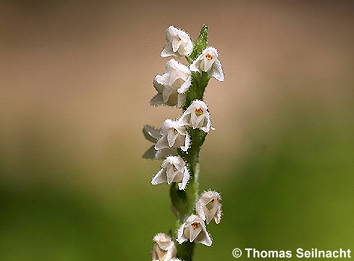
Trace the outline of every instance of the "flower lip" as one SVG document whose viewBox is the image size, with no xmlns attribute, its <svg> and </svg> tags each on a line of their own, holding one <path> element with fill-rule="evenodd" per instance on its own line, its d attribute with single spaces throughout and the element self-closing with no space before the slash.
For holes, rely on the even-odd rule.
<svg viewBox="0 0 354 261">
<path fill-rule="evenodd" d="M 190 225 L 194 228 L 197 228 L 199 225 L 199 223 L 195 222 Z"/>
<path fill-rule="evenodd" d="M 204 113 L 203 109 L 199 107 L 200 108 L 196 108 L 195 110 L 195 114 L 198 116 L 202 115 Z"/>
<path fill-rule="evenodd" d="M 212 60 L 213 58 L 213 56 L 212 55 L 208 53 L 208 54 L 205 55 L 206 59 L 208 60 Z"/>
</svg>

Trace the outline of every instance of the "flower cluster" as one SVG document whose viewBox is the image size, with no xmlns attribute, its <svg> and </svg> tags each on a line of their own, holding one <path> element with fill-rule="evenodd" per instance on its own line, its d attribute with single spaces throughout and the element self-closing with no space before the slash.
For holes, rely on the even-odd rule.
<svg viewBox="0 0 354 261">
<path fill-rule="evenodd" d="M 189 35 L 182 30 L 170 26 L 166 32 L 166 44 L 161 53 L 161 57 L 174 57 L 166 63 L 166 72 L 160 75 L 156 75 L 152 83 L 157 93 L 150 101 L 150 105 L 160 105 L 175 106 L 184 110 L 182 114 L 177 120 L 168 119 L 164 121 L 159 129 L 145 124 L 143 132 L 146 139 L 154 144 L 143 154 L 143 158 L 158 159 L 163 160 L 161 168 L 152 179 L 151 184 L 155 185 L 165 183 L 175 185 L 178 191 L 187 192 L 190 182 L 197 183 L 197 176 L 195 175 L 196 163 L 193 159 L 198 158 L 200 147 L 204 141 L 205 135 L 213 129 L 207 104 L 202 100 L 205 87 L 211 77 L 223 82 L 224 76 L 221 64 L 218 58 L 218 53 L 215 48 L 207 46 L 207 26 L 203 27 L 199 38 L 193 43 Z M 176 241 L 181 244 L 187 241 L 204 244 L 209 247 L 212 243 L 211 238 L 205 227 L 214 219 L 215 223 L 219 225 L 221 218 L 221 195 L 214 191 L 206 191 L 192 202 L 192 210 L 185 206 L 174 206 L 178 211 L 188 214 L 179 216 L 181 224 L 174 236 Z M 174 242 L 169 234 L 159 233 L 153 239 L 154 243 L 152 257 L 152 261 L 179 261 L 175 257 L 180 257 Z M 189 63 L 185 65 L 175 60 L 184 56 Z"/>
</svg>

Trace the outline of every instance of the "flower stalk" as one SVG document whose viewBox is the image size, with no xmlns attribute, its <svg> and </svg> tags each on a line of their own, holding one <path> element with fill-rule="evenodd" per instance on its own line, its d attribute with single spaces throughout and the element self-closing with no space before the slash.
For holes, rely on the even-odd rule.
<svg viewBox="0 0 354 261">
<path fill-rule="evenodd" d="M 220 81 L 225 80 L 216 49 L 208 46 L 208 26 L 203 24 L 198 38 L 193 44 L 187 33 L 172 26 L 167 29 L 166 38 L 166 46 L 161 53 L 161 57 L 185 57 L 189 64 L 189 68 L 173 59 L 167 62 L 166 73 L 155 77 L 154 86 L 158 93 L 149 103 L 156 106 L 162 104 L 181 108 L 183 112 L 181 117 L 175 121 L 167 119 L 159 130 L 147 125 L 143 129 L 144 137 L 155 144 L 144 154 L 143 158 L 165 159 L 160 170 L 151 181 L 153 185 L 164 183 L 170 184 L 170 195 L 173 211 L 177 219 L 175 228 L 170 231 L 171 240 L 171 248 L 176 245 L 173 257 L 162 248 L 155 247 L 156 251 L 153 254 L 153 261 L 166 261 L 177 260 L 192 261 L 195 243 L 211 246 L 212 242 L 206 228 L 206 223 L 209 224 L 211 220 L 215 218 L 217 225 L 220 221 L 221 215 L 221 198 L 219 193 L 212 191 L 204 192 L 200 197 L 199 192 L 199 155 L 207 134 L 212 130 L 210 117 L 207 105 L 203 101 L 204 93 L 210 79 L 214 78 Z M 168 235 L 159 234 L 158 238 L 170 238 Z"/>
</svg>

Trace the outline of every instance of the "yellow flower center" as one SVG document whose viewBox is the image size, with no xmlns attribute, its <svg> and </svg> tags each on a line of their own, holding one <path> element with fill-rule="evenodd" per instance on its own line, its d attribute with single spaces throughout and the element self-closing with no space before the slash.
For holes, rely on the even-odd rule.
<svg viewBox="0 0 354 261">
<path fill-rule="evenodd" d="M 202 108 L 196 108 L 195 110 L 195 114 L 198 116 L 202 115 L 204 111 L 203 110 Z"/>
<path fill-rule="evenodd" d="M 213 59 L 213 56 L 209 54 L 206 54 L 205 56 L 207 60 L 209 60 Z"/>
<path fill-rule="evenodd" d="M 193 228 L 197 228 L 199 225 L 199 223 L 195 222 L 196 223 L 192 223 L 191 225 Z"/>
</svg>

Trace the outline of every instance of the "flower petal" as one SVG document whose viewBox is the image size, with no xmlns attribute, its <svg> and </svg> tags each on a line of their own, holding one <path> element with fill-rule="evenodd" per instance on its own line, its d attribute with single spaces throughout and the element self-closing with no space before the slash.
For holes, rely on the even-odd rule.
<svg viewBox="0 0 354 261">
<path fill-rule="evenodd" d="M 179 244 L 181 244 L 186 241 L 188 240 L 186 239 L 188 238 L 184 237 L 184 233 L 185 223 L 183 223 L 178 230 L 177 235 L 177 239 L 176 239 Z"/>
<path fill-rule="evenodd" d="M 154 147 L 154 145 L 152 146 L 144 153 L 142 157 L 145 159 L 155 159 L 157 151 L 156 153 L 156 151 Z"/>
<path fill-rule="evenodd" d="M 150 141 L 154 143 L 156 143 L 159 138 L 161 137 L 160 130 L 153 127 L 149 125 L 145 125 L 143 128 L 143 133 L 145 138 Z"/>
<path fill-rule="evenodd" d="M 149 104 L 155 106 L 164 104 L 163 97 L 163 95 L 159 93 L 157 94 L 151 99 L 149 103 L 151 103 Z"/>
<path fill-rule="evenodd" d="M 179 190 L 184 190 L 186 187 L 189 181 L 190 177 L 190 175 L 187 167 L 185 167 L 184 170 L 184 175 L 181 183 L 178 184 Z"/>
<path fill-rule="evenodd" d="M 224 76 L 221 64 L 222 63 L 218 60 L 216 60 L 214 64 L 210 73 L 211 77 L 213 77 L 217 80 L 220 81 L 224 81 Z"/>
</svg>

